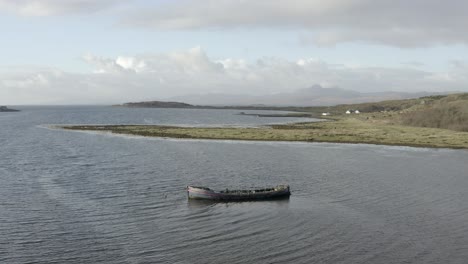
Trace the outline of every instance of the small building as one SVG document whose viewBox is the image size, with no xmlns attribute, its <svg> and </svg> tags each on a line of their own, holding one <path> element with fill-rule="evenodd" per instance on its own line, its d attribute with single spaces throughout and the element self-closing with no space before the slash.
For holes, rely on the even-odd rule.
<svg viewBox="0 0 468 264">
<path fill-rule="evenodd" d="M 329 116 L 331 114 L 327 112 L 325 112 L 321 114 L 323 115 L 321 116 Z"/>
<path fill-rule="evenodd" d="M 354 114 L 360 114 L 360 111 L 358 110 L 353 111 L 356 113 Z"/>
<path fill-rule="evenodd" d="M 352 111 L 348 110 L 344 113 L 349 114 L 351 114 L 351 112 Z"/>
</svg>

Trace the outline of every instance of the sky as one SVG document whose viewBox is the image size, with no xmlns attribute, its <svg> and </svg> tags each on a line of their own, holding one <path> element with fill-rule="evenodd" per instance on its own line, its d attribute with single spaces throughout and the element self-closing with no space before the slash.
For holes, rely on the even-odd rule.
<svg viewBox="0 0 468 264">
<path fill-rule="evenodd" d="M 460 0 L 326 0 L 105 0 L 0 0 L 0 105 L 48 104 L 112 104 L 132 101 L 161 100 L 177 96 L 203 94 L 262 95 L 292 92 L 316 85 L 366 92 L 394 91 L 403 92 L 426 92 L 468 91 L 468 18 L 465 14 L 468 9 L 468 1 Z"/>
</svg>

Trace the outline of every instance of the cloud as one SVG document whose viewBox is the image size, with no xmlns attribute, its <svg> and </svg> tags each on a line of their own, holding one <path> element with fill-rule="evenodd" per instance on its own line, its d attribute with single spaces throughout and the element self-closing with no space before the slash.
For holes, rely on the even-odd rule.
<svg viewBox="0 0 468 264">
<path fill-rule="evenodd" d="M 79 13 L 84 13 L 95 12 L 123 2 L 123 0 L 0 0 L 0 12 L 2 10 L 16 13 L 23 16 L 46 16 Z"/>
<path fill-rule="evenodd" d="M 425 64 L 419 61 L 407 61 L 403 62 L 400 64 L 412 67 L 421 67 L 425 65 Z"/>
<path fill-rule="evenodd" d="M 163 1 L 109 0 L 0 0 L 0 11 L 6 11 L 25 16 L 45 16 L 75 14 L 88 14 L 123 4 L 132 9 L 118 13 L 124 17 L 116 18 L 122 25 L 159 30 L 205 30 L 248 29 L 256 28 L 282 30 L 291 30 L 301 32 L 301 43 L 323 46 L 331 46 L 345 42 L 363 42 L 409 48 L 437 45 L 468 44 L 468 35 L 464 33 L 468 23 L 468 18 L 465 14 L 468 9 L 468 1 L 462 0 L 443 1 L 439 0 L 327 0 L 257 0 L 253 1 L 225 0 L 185 0 Z"/>
<path fill-rule="evenodd" d="M 317 84 L 325 88 L 336 87 L 362 92 L 395 91 L 415 92 L 422 91 L 467 91 L 468 79 L 466 68 L 452 67 L 447 72 L 434 72 L 424 71 L 418 68 L 402 66 L 401 68 L 354 66 L 339 64 L 331 64 L 324 61 L 311 58 L 303 58 L 293 61 L 272 57 L 261 58 L 251 62 L 242 59 L 228 58 L 215 60 L 210 58 L 200 47 L 184 51 L 155 54 L 144 54 L 132 56 L 120 56 L 109 58 L 88 54 L 82 57 L 94 70 L 89 73 L 73 73 L 50 68 L 35 68 L 7 70 L 0 68 L 0 104 L 91 104 L 102 103 L 106 104 L 145 100 L 161 99 L 189 94 L 215 93 L 261 95 L 290 92 Z"/>
<path fill-rule="evenodd" d="M 468 1 L 460 0 L 443 1 L 437 0 L 396 0 L 392 1 L 382 0 L 265 0 L 248 1 L 228 0 L 184 0 L 180 1 L 171 1 L 162 6 L 158 6 L 153 9 L 142 10 L 124 19 L 123 24 L 160 30 L 234 29 L 265 28 L 304 30 L 309 31 L 310 35 L 302 39 L 303 42 L 326 46 L 344 42 L 361 41 L 403 47 L 416 47 L 443 44 L 468 43 L 468 35 L 464 33 L 468 23 L 468 17 L 465 12 L 468 8 Z"/>
<path fill-rule="evenodd" d="M 201 73 L 217 72 L 223 70 L 223 65 L 219 62 L 211 61 L 200 47 L 195 47 L 187 51 L 164 54 L 144 55 L 131 57 L 125 56 L 120 56 L 115 59 L 111 59 L 98 57 L 88 54 L 84 56 L 84 60 L 96 67 L 96 72 L 101 73 L 131 72 L 134 73 L 161 73 L 161 72 L 177 74 L 189 74 L 191 75 Z"/>
<path fill-rule="evenodd" d="M 468 67 L 468 65 L 466 61 L 460 60 L 452 60 L 450 61 L 449 62 L 450 66 L 458 70 L 466 70 Z"/>
</svg>

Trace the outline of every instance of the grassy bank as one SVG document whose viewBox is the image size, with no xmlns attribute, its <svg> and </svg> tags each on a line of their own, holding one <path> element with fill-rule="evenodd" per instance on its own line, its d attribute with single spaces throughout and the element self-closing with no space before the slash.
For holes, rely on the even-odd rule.
<svg viewBox="0 0 468 264">
<path fill-rule="evenodd" d="M 401 118 L 402 124 L 423 127 L 429 127 L 450 129 L 452 130 L 468 132 L 468 94 L 457 94 L 443 97 L 433 101 L 429 104 L 425 103 L 416 110 L 414 111 L 410 111 Z"/>
<path fill-rule="evenodd" d="M 285 125 L 278 125 L 255 128 L 220 128 L 180 127 L 145 125 L 103 126 L 64 126 L 63 129 L 76 130 L 84 130 L 110 132 L 118 134 L 125 134 L 155 137 L 206 139 L 276 141 L 334 142 L 339 143 L 364 143 L 384 145 L 393 145 L 442 148 L 468 148 L 468 133 L 443 129 L 406 126 L 395 124 L 392 113 L 388 113 L 377 115 L 375 113 L 352 116 L 346 116 L 334 117 L 333 121 L 326 122 L 304 123 Z"/>
<path fill-rule="evenodd" d="M 468 94 L 455 94 L 451 95 L 431 96 L 414 99 L 398 100 L 327 107 L 307 107 L 290 109 L 288 110 L 306 112 L 286 114 L 290 116 L 319 117 L 322 112 L 329 112 L 332 116 L 327 116 L 328 122 L 301 123 L 295 124 L 266 126 L 258 128 L 231 128 L 225 127 L 219 128 L 155 126 L 148 125 L 110 126 L 65 126 L 63 129 L 100 131 L 124 134 L 156 137 L 207 139 L 251 140 L 268 141 L 295 141 L 318 142 L 355 143 L 367 143 L 372 144 L 443 148 L 468 148 Z M 359 110 L 362 114 L 343 114 L 350 109 Z M 263 116 L 284 116 L 272 114 Z M 247 114 L 261 116 L 260 114 Z"/>
</svg>

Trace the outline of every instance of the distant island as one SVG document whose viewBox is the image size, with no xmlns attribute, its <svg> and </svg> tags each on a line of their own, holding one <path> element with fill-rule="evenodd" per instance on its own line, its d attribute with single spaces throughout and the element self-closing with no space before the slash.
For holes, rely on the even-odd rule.
<svg viewBox="0 0 468 264">
<path fill-rule="evenodd" d="M 299 111 L 303 108 L 297 107 L 286 107 L 264 106 L 259 105 L 241 106 L 219 106 L 197 105 L 193 105 L 181 102 L 152 101 L 144 101 L 142 102 L 134 102 L 126 103 L 119 105 L 112 105 L 115 107 L 142 108 L 171 108 L 194 109 L 226 109 L 249 110 L 267 110 L 290 111 Z M 275 114 L 265 114 L 251 113 L 239 112 L 238 115 L 254 116 L 261 117 L 296 117 L 294 118 L 302 117 L 306 118 L 317 117 L 311 113 L 297 113 Z"/>
<path fill-rule="evenodd" d="M 17 112 L 21 110 L 11 109 L 6 106 L 0 106 L 0 112 Z"/>
<path fill-rule="evenodd" d="M 139 108 L 196 108 L 196 106 L 184 103 L 179 102 L 175 102 L 155 101 L 146 101 L 142 102 L 132 102 L 126 103 L 119 105 L 113 105 L 116 106 L 120 107 Z"/>
<path fill-rule="evenodd" d="M 239 140 L 323 142 L 344 143 L 364 143 L 371 144 L 442 148 L 459 148 L 468 149 L 468 93 L 460 94 L 429 96 L 414 99 L 394 100 L 370 103 L 339 105 L 328 107 L 290 107 L 291 111 L 300 111 L 315 116 L 320 116 L 330 122 L 305 122 L 293 124 L 273 125 L 251 128 L 227 127 L 185 127 L 150 125 L 85 125 L 61 126 L 61 128 L 72 130 L 98 131 L 114 133 L 155 137 L 202 139 Z M 285 110 L 281 107 L 270 107 L 271 110 Z"/>
<path fill-rule="evenodd" d="M 161 101 L 143 101 L 141 102 L 131 102 L 115 105 L 112 106 L 116 107 L 139 108 L 171 108 L 194 109 L 227 109 L 250 110 L 266 110 L 289 111 L 302 111 L 308 109 L 308 107 L 284 106 L 277 106 L 257 105 L 259 104 L 251 105 L 235 105 L 229 106 L 207 105 L 194 105 L 186 103 L 181 102 Z"/>
</svg>

